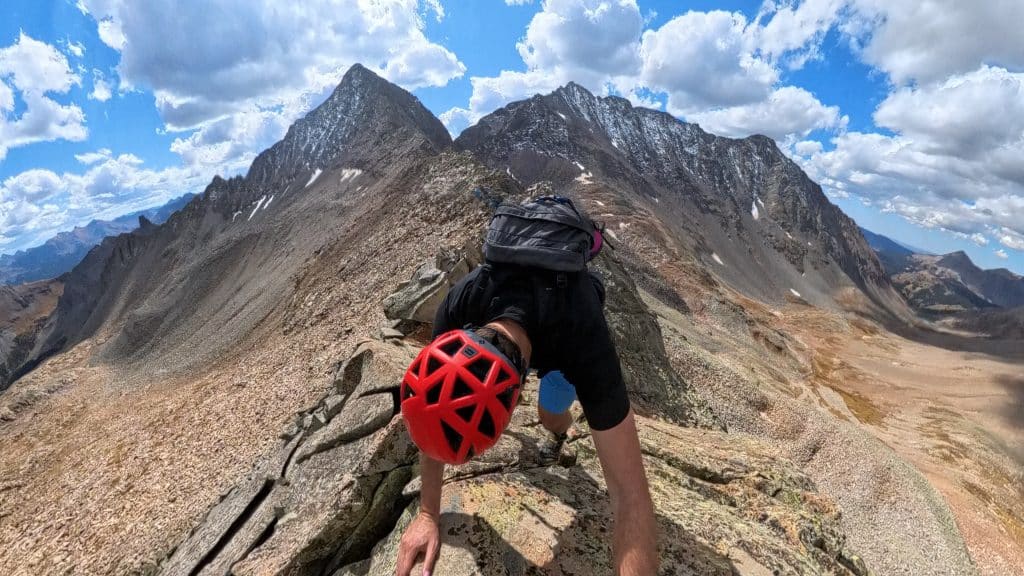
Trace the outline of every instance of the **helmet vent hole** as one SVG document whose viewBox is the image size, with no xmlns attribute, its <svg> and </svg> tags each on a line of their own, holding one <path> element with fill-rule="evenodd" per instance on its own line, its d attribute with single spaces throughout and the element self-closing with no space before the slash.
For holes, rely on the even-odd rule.
<svg viewBox="0 0 1024 576">
<path fill-rule="evenodd" d="M 469 396 L 473 394 L 474 392 L 473 388 L 468 385 L 461 377 L 456 376 L 453 390 L 451 396 L 452 400 Z"/>
<path fill-rule="evenodd" d="M 489 372 L 492 364 L 489 360 L 482 358 L 467 366 L 467 370 L 475 376 L 478 380 L 482 382 L 486 381 Z"/>
<path fill-rule="evenodd" d="M 402 387 L 402 401 L 404 401 L 415 396 L 415 394 L 411 386 L 407 384 Z"/>
<path fill-rule="evenodd" d="M 474 405 L 470 405 L 455 410 L 459 417 L 463 419 L 466 423 L 470 423 L 472 419 L 475 412 L 476 406 Z"/>
<path fill-rule="evenodd" d="M 437 404 L 439 400 L 442 387 L 442 383 L 439 382 L 431 388 L 426 392 L 427 404 L 432 405 Z"/>
<path fill-rule="evenodd" d="M 512 375 L 505 370 L 503 368 L 500 372 L 499 377 L 499 382 L 504 382 L 504 381 L 512 378 Z"/>
<path fill-rule="evenodd" d="M 442 363 L 437 359 L 433 357 L 429 357 L 427 364 L 427 371 L 426 376 L 429 376 L 435 372 L 442 367 Z"/>
<path fill-rule="evenodd" d="M 497 398 L 508 411 L 511 412 L 513 408 L 513 400 L 518 387 L 519 386 L 510 386 L 503 391 L 497 394 Z"/>
<path fill-rule="evenodd" d="M 458 352 L 462 346 L 462 342 L 458 339 L 454 339 L 449 342 L 439 347 L 446 355 L 451 356 L 455 356 Z"/>
<path fill-rule="evenodd" d="M 409 371 L 414 374 L 419 375 L 419 373 L 421 365 L 421 361 L 418 359 L 414 361 L 414 362 L 410 367 Z"/>
<path fill-rule="evenodd" d="M 445 437 L 452 451 L 457 455 L 461 446 L 463 439 L 462 435 L 448 424 L 442 420 L 441 423 Z"/>
<path fill-rule="evenodd" d="M 489 410 L 485 409 L 483 412 L 481 420 L 478 427 L 479 431 L 487 437 L 492 439 L 496 433 L 494 421 Z"/>
</svg>

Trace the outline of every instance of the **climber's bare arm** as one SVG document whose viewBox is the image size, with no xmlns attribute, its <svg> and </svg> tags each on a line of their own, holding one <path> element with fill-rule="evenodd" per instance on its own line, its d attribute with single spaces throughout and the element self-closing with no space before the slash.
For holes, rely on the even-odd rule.
<svg viewBox="0 0 1024 576">
<path fill-rule="evenodd" d="M 631 410 L 625 420 L 617 426 L 605 431 L 593 431 L 593 438 L 603 470 L 614 510 L 614 549 L 616 573 L 622 576 L 652 576 L 657 573 L 658 565 L 657 540 L 654 512 L 641 454 L 641 449 L 634 416 Z"/>
<path fill-rule="evenodd" d="M 423 556 L 423 576 L 429 576 L 436 562 L 440 548 L 439 517 L 444 464 L 425 455 L 421 454 L 420 458 L 421 476 L 420 511 L 410 524 L 403 535 L 400 543 L 396 572 L 397 576 L 409 576 L 413 567 L 420 556 Z"/>
</svg>

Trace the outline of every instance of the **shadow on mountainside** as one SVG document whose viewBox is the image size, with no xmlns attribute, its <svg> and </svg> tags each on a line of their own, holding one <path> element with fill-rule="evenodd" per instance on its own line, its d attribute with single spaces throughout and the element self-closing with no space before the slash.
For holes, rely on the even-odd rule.
<svg viewBox="0 0 1024 576">
<path fill-rule="evenodd" d="M 997 383 L 1005 389 L 1008 397 L 1008 401 L 1001 411 L 1003 417 L 1007 422 L 1010 425 L 1020 429 L 1024 429 L 1024 374 L 1018 375 L 1002 375 L 996 378 Z M 1024 448 L 1018 448 L 1015 455 L 1022 464 L 1024 464 Z"/>
<path fill-rule="evenodd" d="M 953 352 L 968 352 L 984 354 L 1012 361 L 1024 361 L 1024 341 L 1018 340 L 990 338 L 983 335 L 972 335 L 943 331 L 920 324 L 916 325 L 909 325 L 905 322 L 894 318 L 870 318 L 880 323 L 888 331 L 901 337 L 918 343 L 940 348 Z"/>
</svg>

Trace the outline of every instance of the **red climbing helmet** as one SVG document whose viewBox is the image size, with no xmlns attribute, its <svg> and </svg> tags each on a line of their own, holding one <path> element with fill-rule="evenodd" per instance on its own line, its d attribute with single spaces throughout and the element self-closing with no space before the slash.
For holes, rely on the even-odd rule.
<svg viewBox="0 0 1024 576">
<path fill-rule="evenodd" d="M 517 403 L 521 382 L 521 369 L 499 349 L 476 333 L 464 330 L 454 330 L 440 336 L 422 350 L 406 371 L 401 387 L 401 411 L 411 438 L 421 451 L 434 459 L 451 464 L 462 464 L 494 445 L 511 420 L 513 410 Z"/>
</svg>

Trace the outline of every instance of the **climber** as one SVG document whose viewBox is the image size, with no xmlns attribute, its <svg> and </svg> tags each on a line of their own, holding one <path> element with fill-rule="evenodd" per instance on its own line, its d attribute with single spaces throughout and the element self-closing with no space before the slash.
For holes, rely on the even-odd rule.
<svg viewBox="0 0 1024 576">
<path fill-rule="evenodd" d="M 452 287 L 437 311 L 433 331 L 434 339 L 409 367 L 400 389 L 402 412 L 412 439 L 420 449 L 421 484 L 420 509 L 400 540 L 396 575 L 409 576 L 416 561 L 423 556 L 423 576 L 431 574 L 440 552 L 440 508 L 444 463 L 461 464 L 493 445 L 509 423 L 528 369 L 536 369 L 541 378 L 538 406 L 539 421 L 551 436 L 540 452 L 544 463 L 556 462 L 573 419 L 568 409 L 577 396 L 589 425 L 608 488 L 615 522 L 613 548 L 616 574 L 653 576 L 658 567 L 655 519 L 636 426 L 616 352 L 603 312 L 604 285 L 586 266 L 604 244 L 603 231 L 562 197 L 543 197 L 517 206 L 501 205 L 491 221 L 484 244 L 485 262 Z"/>
</svg>

